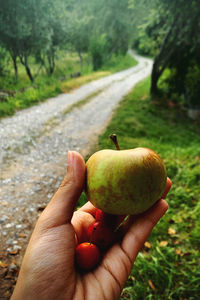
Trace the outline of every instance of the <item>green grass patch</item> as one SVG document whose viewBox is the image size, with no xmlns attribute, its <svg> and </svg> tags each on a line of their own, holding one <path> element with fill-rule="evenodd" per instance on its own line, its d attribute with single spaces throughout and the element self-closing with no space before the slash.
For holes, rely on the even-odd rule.
<svg viewBox="0 0 200 300">
<path fill-rule="evenodd" d="M 101 69 L 104 70 L 108 70 L 112 72 L 116 72 L 120 71 L 124 69 L 127 69 L 137 64 L 137 62 L 133 57 L 128 54 L 124 55 L 126 56 L 120 55 L 112 55 L 111 59 L 105 63 Z"/>
<path fill-rule="evenodd" d="M 70 80 L 62 83 L 61 85 L 61 89 L 63 93 L 66 92 L 68 92 L 81 86 L 82 85 L 87 83 L 93 80 L 96 80 L 106 76 L 111 75 L 111 72 L 109 71 L 98 71 L 76 78 Z"/>
<path fill-rule="evenodd" d="M 147 79 L 138 84 L 130 94 L 126 96 L 117 109 L 113 117 L 104 134 L 100 136 L 98 149 L 113 148 L 114 146 L 108 138 L 111 133 L 117 133 L 121 149 L 128 149 L 138 147 L 148 147 L 156 151 L 163 159 L 166 165 L 168 176 L 172 179 L 173 183 L 171 190 L 167 198 L 169 205 L 169 209 L 167 213 L 155 228 L 150 236 L 149 241 L 151 248 L 144 247 L 137 258 L 129 278 L 120 299 L 186 299 L 191 300 L 199 298 L 200 266 L 200 257 L 199 253 L 200 243 L 200 205 L 199 201 L 200 189 L 200 130 L 199 125 L 194 123 L 186 117 L 184 113 L 175 108 L 169 109 L 165 103 L 158 103 L 150 101 L 149 92 L 150 80 Z M 84 195 L 80 200 L 84 202 Z"/>
<path fill-rule="evenodd" d="M 0 102 L 0 117 L 4 117 L 9 115 L 13 115 L 17 110 L 23 109 L 29 107 L 45 100 L 48 98 L 53 97 L 61 93 L 68 92 L 85 84 L 93 80 L 106 76 L 123 69 L 133 66 L 138 63 L 130 55 L 120 56 L 114 56 L 111 59 L 109 64 L 105 65 L 102 70 L 95 72 L 92 71 L 92 66 L 86 63 L 86 56 L 85 59 L 85 63 L 83 64 L 82 75 L 81 77 L 71 79 L 70 75 L 80 70 L 80 62 L 78 56 L 72 53 L 70 54 L 60 53 L 57 59 L 56 68 L 54 74 L 51 76 L 47 75 L 44 69 L 42 69 L 39 75 L 35 80 L 33 84 L 31 84 L 22 66 L 18 62 L 19 68 L 19 77 L 17 81 L 15 80 L 11 63 L 8 67 L 8 75 L 0 80 L 0 90 L 9 91 L 10 93 L 14 92 L 14 96 L 8 96 L 5 102 Z M 38 66 L 32 59 L 31 64 L 31 70 L 35 73 L 37 72 Z"/>
</svg>

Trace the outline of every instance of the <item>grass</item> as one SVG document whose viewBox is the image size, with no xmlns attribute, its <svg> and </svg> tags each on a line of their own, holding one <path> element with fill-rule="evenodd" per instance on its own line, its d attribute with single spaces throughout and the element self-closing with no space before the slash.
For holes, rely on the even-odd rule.
<svg viewBox="0 0 200 300">
<path fill-rule="evenodd" d="M 124 55 L 126 56 L 120 55 L 112 55 L 111 59 L 105 63 L 101 69 L 101 70 L 105 71 L 108 70 L 112 72 L 112 73 L 120 71 L 128 68 L 134 64 L 135 66 L 136 62 L 133 62 L 133 57 L 128 54 Z"/>
<path fill-rule="evenodd" d="M 170 108 L 165 104 L 150 101 L 149 90 L 150 81 L 147 79 L 137 85 L 133 91 L 121 102 L 114 115 L 104 134 L 100 136 L 99 141 L 98 150 L 108 148 L 114 148 L 108 137 L 112 133 L 117 133 L 121 149 L 135 148 L 139 146 L 144 147 L 148 147 L 158 152 L 163 159 L 166 165 L 168 176 L 173 180 L 173 185 L 167 199 L 169 206 L 169 210 L 153 231 L 148 241 L 143 248 L 137 258 L 120 299 L 156 299 L 180 299 L 195 300 L 199 299 L 200 266 L 200 257 L 199 253 L 200 245 L 200 183 L 200 127 L 187 118 L 184 113 L 176 108 Z M 82 196 L 80 201 L 84 201 L 84 196 Z"/>
<path fill-rule="evenodd" d="M 71 79 L 70 75 L 80 70 L 80 64 L 78 56 L 74 54 L 68 54 L 60 53 L 56 65 L 55 73 L 51 76 L 47 75 L 43 69 L 32 85 L 30 82 L 23 68 L 19 63 L 19 76 L 18 81 L 15 80 L 12 68 L 12 64 L 8 66 L 9 73 L 3 78 L 1 78 L 0 85 L 0 90 L 3 90 L 11 92 L 15 92 L 13 96 L 8 96 L 5 102 L 0 102 L 0 117 L 4 117 L 9 115 L 13 115 L 17 110 L 23 109 L 44 101 L 48 98 L 53 97 L 61 93 L 68 92 L 82 85 L 91 81 L 135 65 L 137 64 L 136 60 L 134 59 L 128 54 L 124 56 L 113 56 L 110 61 L 110 63 L 106 65 L 100 70 L 93 73 L 91 65 L 84 64 L 81 77 Z M 38 67 L 32 59 L 31 69 L 36 73 Z"/>
</svg>

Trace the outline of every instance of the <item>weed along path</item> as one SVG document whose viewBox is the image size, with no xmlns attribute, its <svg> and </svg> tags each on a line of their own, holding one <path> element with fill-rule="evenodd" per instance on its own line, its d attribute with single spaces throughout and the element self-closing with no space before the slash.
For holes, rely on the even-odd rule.
<svg viewBox="0 0 200 300">
<path fill-rule="evenodd" d="M 2 119 L 0 125 L 1 155 L 0 159 L 1 163 L 0 220 L 0 260 L 2 264 L 0 268 L 0 284 L 3 288 L 0 295 L 9 289 L 9 285 L 14 284 L 18 269 L 31 232 L 38 216 L 52 196 L 62 180 L 65 172 L 67 154 L 67 150 L 76 150 L 84 155 L 88 154 L 90 149 L 97 142 L 96 138 L 106 126 L 111 117 L 113 110 L 119 102 L 134 86 L 138 82 L 150 74 L 152 67 L 152 60 L 135 55 L 138 62 L 137 66 L 104 78 L 89 83 L 70 93 L 60 95 L 41 104 L 18 112 L 13 117 Z M 7 280 L 3 279 L 7 276 Z M 8 299 L 5 297 L 0 299 Z"/>
</svg>

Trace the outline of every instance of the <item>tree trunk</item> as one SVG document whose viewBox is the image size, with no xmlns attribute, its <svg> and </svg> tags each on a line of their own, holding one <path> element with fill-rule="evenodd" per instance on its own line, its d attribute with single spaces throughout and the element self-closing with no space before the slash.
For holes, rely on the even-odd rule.
<svg viewBox="0 0 200 300">
<path fill-rule="evenodd" d="M 159 77 L 159 75 L 157 71 L 156 66 L 155 68 L 153 64 L 153 68 L 151 76 L 151 83 L 150 92 L 151 96 L 152 96 L 158 95 L 158 89 L 157 84 Z"/>
<path fill-rule="evenodd" d="M 17 81 L 18 77 L 18 71 L 17 60 L 17 56 L 13 55 L 11 55 L 13 63 L 15 74 L 15 78 Z"/>
<path fill-rule="evenodd" d="M 158 89 L 157 84 L 159 79 L 167 66 L 169 62 L 171 57 L 175 50 L 175 46 L 174 44 L 170 44 L 170 46 L 163 50 L 163 53 L 159 53 L 159 54 L 155 59 L 153 66 L 151 77 L 151 86 L 150 90 L 151 96 L 156 95 L 158 95 Z M 163 54 L 163 59 L 162 57 Z"/>
<path fill-rule="evenodd" d="M 21 62 L 24 66 L 27 74 L 29 78 L 32 83 L 34 82 L 34 79 L 32 75 L 30 67 L 28 65 L 28 59 L 26 55 L 24 58 L 24 60 L 22 56 L 20 56 L 20 60 Z"/>
<path fill-rule="evenodd" d="M 169 41 L 171 34 L 176 22 L 176 19 L 175 19 L 166 35 L 159 51 L 159 52 L 155 58 L 152 71 L 151 78 L 151 86 L 150 90 L 151 96 L 159 95 L 158 94 L 158 89 L 157 84 L 159 79 L 167 65 L 172 54 L 174 49 L 174 40 L 171 44 Z"/>
<path fill-rule="evenodd" d="M 49 74 L 52 75 L 54 71 L 55 67 L 55 54 L 53 50 L 51 50 L 51 51 L 48 55 L 49 70 Z"/>
<path fill-rule="evenodd" d="M 88 72 L 90 64 L 91 63 L 90 60 L 89 54 L 87 54 L 87 60 L 86 58 L 87 68 L 87 72 Z"/>
<path fill-rule="evenodd" d="M 31 82 L 34 82 L 34 79 L 31 73 L 31 71 L 28 65 L 25 65 L 26 72 Z"/>
<path fill-rule="evenodd" d="M 82 74 L 83 66 L 83 59 L 82 55 L 80 51 L 78 51 L 78 53 L 80 60 L 80 71 Z"/>
</svg>

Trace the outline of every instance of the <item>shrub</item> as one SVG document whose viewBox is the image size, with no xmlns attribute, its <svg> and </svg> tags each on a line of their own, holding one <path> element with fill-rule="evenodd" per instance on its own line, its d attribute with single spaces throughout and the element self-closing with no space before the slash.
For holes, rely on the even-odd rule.
<svg viewBox="0 0 200 300">
<path fill-rule="evenodd" d="M 200 68 L 197 64 L 193 64 L 195 65 L 190 66 L 188 72 L 186 76 L 185 82 L 186 88 L 186 96 L 187 102 L 190 107 L 199 108 L 200 108 Z"/>
</svg>

